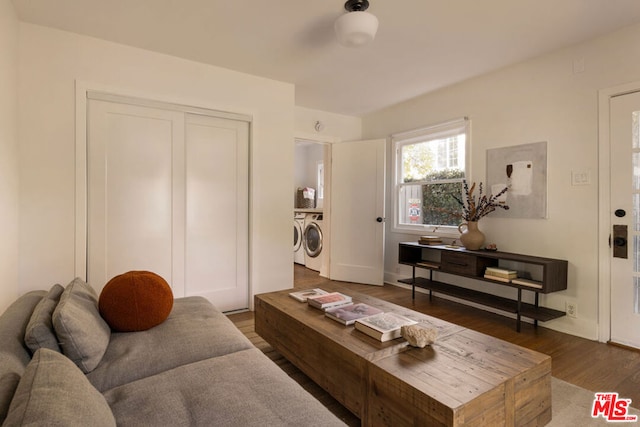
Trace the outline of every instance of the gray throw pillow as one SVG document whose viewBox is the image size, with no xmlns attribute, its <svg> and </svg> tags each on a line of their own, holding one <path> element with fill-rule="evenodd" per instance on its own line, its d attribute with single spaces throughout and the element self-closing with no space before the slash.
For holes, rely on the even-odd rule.
<svg viewBox="0 0 640 427">
<path fill-rule="evenodd" d="M 61 285 L 56 284 L 51 287 L 48 293 L 35 307 L 25 331 L 24 341 L 33 354 L 40 348 L 47 348 L 61 353 L 61 350 L 52 323 L 52 315 L 64 290 Z"/>
<path fill-rule="evenodd" d="M 63 353 L 77 365 L 85 373 L 92 372 L 102 359 L 109 343 L 111 330 L 99 313 L 97 296 L 93 288 L 77 277 L 66 287 L 54 312 L 52 318 L 55 331 Z"/>
<path fill-rule="evenodd" d="M 31 361 L 27 366 L 13 397 L 4 426 L 42 425 L 73 426 L 116 426 L 115 418 L 105 399 L 89 382 L 83 373 L 67 358 L 61 354 L 51 350 L 44 348 L 37 351 Z"/>
</svg>

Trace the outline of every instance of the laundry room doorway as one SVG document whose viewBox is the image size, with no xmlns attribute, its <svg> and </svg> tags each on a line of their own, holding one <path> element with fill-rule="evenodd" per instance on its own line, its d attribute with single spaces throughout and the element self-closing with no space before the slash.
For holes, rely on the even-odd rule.
<svg viewBox="0 0 640 427">
<path fill-rule="evenodd" d="M 330 216 L 330 189 L 331 178 L 330 174 L 331 150 L 331 141 L 325 141 L 307 137 L 296 137 L 294 147 L 294 179 L 293 186 L 294 208 L 294 262 L 316 271 L 323 277 L 329 277 L 329 263 L 330 243 L 329 239 L 331 223 Z M 302 224 L 302 245 L 298 248 L 296 238 L 297 227 Z"/>
<path fill-rule="evenodd" d="M 301 206 L 307 202 L 306 197 L 311 197 L 309 191 L 304 195 L 305 190 L 313 189 L 316 204 L 294 208 L 294 250 L 296 246 L 296 222 L 300 222 L 298 215 L 305 213 L 303 244 L 305 251 L 304 266 L 319 272 L 321 276 L 336 280 L 375 285 L 383 285 L 384 245 L 384 201 L 385 140 L 359 141 L 320 141 L 309 138 L 295 138 L 294 206 Z M 319 150 L 321 155 L 316 154 L 314 160 L 308 160 L 312 157 L 304 152 Z M 319 186 L 322 199 L 318 204 L 316 188 L 307 185 Z M 301 264 L 300 256 L 294 251 L 294 262 Z M 305 173 L 310 175 L 306 182 L 312 184 L 304 184 L 301 177 Z M 323 173 L 324 179 L 318 179 Z"/>
</svg>

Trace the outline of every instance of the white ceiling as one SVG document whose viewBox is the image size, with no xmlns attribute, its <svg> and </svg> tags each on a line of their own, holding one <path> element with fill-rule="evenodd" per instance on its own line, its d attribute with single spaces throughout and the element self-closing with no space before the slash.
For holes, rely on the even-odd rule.
<svg viewBox="0 0 640 427">
<path fill-rule="evenodd" d="M 363 48 L 351 49 L 340 46 L 334 39 L 333 21 L 344 12 L 343 0 L 13 0 L 20 20 L 65 30 L 295 84 L 296 90 L 296 105 L 348 115 L 360 116 L 477 75 L 554 50 L 584 41 L 640 21 L 640 0 L 370 0 L 369 11 L 379 18 L 379 31 L 373 43 Z"/>
</svg>

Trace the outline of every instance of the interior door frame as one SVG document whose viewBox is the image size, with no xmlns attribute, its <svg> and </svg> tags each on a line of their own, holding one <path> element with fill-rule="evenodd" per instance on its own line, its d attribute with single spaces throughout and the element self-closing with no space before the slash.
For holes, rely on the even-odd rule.
<svg viewBox="0 0 640 427">
<path fill-rule="evenodd" d="M 330 267 L 330 254 L 331 242 L 329 238 L 331 227 L 331 186 L 332 180 L 331 173 L 332 145 L 341 142 L 340 138 L 327 135 L 315 134 L 300 132 L 294 132 L 294 150 L 296 140 L 307 141 L 323 145 L 326 149 L 324 159 L 324 185 L 325 191 L 323 205 L 323 221 L 322 225 L 323 235 L 323 259 L 321 268 L 319 272 L 321 277 L 331 278 Z"/>
<path fill-rule="evenodd" d="M 74 276 L 87 281 L 88 247 L 88 210 L 87 129 L 87 118 L 88 94 L 92 92 L 102 94 L 107 98 L 111 97 L 116 101 L 128 100 L 136 105 L 178 110 L 187 113 L 201 114 L 235 120 L 246 121 L 249 126 L 249 161 L 248 180 L 249 184 L 248 193 L 248 240 L 247 244 L 248 256 L 248 290 L 250 298 L 249 304 L 251 307 L 251 295 L 253 295 L 251 271 L 252 235 L 252 226 L 253 222 L 252 213 L 253 192 L 251 187 L 252 177 L 251 161 L 252 151 L 253 117 L 248 114 L 228 112 L 205 107 L 193 106 L 193 102 L 183 102 L 148 93 L 142 93 L 129 89 L 80 80 L 75 80 L 75 87 L 75 225 Z"/>
<path fill-rule="evenodd" d="M 611 269 L 611 250 L 609 246 L 609 235 L 611 231 L 611 224 L 610 217 L 611 209 L 609 193 L 611 184 L 610 175 L 611 170 L 610 159 L 611 142 L 610 137 L 610 102 L 611 98 L 640 91 L 640 80 L 599 90 L 598 95 L 598 189 L 599 207 L 598 218 L 598 287 L 599 291 L 598 300 L 598 339 L 601 343 L 610 341 L 611 335 L 611 283 L 610 279 Z"/>
</svg>

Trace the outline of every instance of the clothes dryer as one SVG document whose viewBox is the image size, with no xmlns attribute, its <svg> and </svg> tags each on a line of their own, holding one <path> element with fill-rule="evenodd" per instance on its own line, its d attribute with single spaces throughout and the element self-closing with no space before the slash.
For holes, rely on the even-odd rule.
<svg viewBox="0 0 640 427">
<path fill-rule="evenodd" d="M 294 253 L 294 263 L 305 265 L 305 250 L 303 241 L 304 239 L 304 233 L 306 213 L 294 213 L 294 245 L 293 249 Z"/>
<path fill-rule="evenodd" d="M 322 229 L 323 221 L 323 214 L 307 214 L 305 221 L 304 237 L 305 257 L 305 266 L 310 269 L 317 271 L 321 269 L 324 257 L 323 252 L 323 233 Z"/>
</svg>

